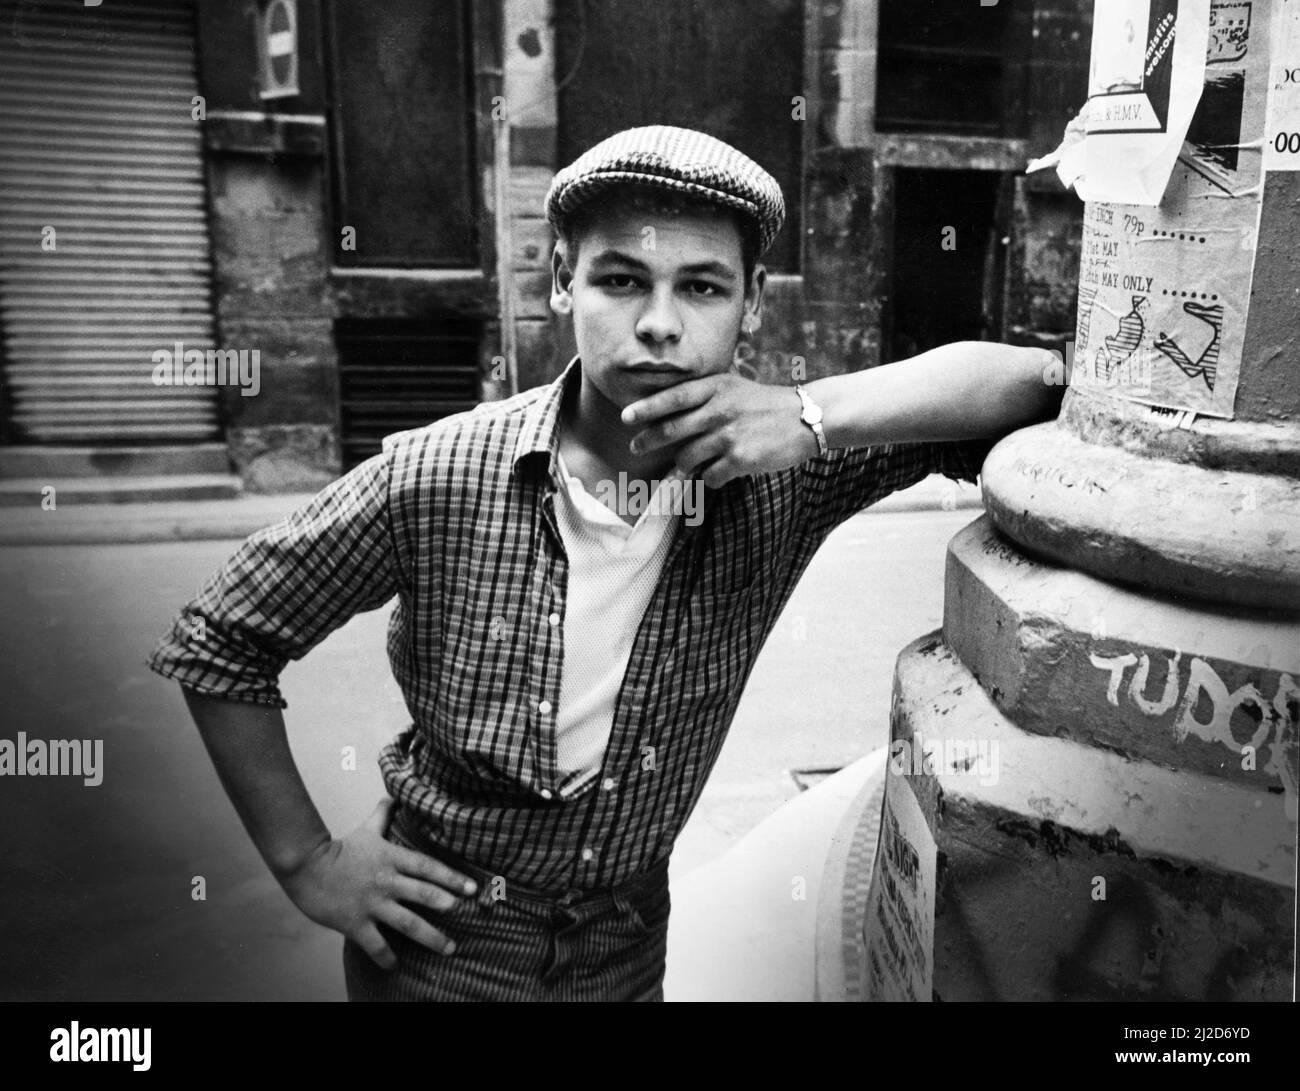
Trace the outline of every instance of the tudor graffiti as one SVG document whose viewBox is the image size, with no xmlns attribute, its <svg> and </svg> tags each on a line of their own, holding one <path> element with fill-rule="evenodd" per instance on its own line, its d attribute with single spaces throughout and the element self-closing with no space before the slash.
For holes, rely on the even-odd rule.
<svg viewBox="0 0 1300 1091">
<path fill-rule="evenodd" d="M 1181 743 L 1191 736 L 1224 747 L 1244 769 L 1258 770 L 1277 781 L 1285 794 L 1289 817 L 1295 814 L 1297 795 L 1297 731 L 1300 718 L 1300 686 L 1294 676 L 1284 671 L 1259 671 L 1257 677 L 1234 684 L 1226 681 L 1212 663 L 1201 657 L 1170 652 L 1154 672 L 1155 658 L 1148 652 L 1127 651 L 1120 654 L 1088 656 L 1093 667 L 1106 673 L 1106 699 L 1111 706 L 1129 705 L 1151 719 L 1167 719 L 1175 741 Z"/>
</svg>

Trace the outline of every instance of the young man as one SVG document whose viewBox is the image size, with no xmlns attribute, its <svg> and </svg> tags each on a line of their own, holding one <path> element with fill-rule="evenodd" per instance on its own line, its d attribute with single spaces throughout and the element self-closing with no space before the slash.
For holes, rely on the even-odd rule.
<svg viewBox="0 0 1300 1091">
<path fill-rule="evenodd" d="M 793 387 L 755 384 L 732 373 L 738 338 L 760 324 L 766 272 L 757 262 L 781 226 L 784 202 L 775 180 L 742 153 L 701 133 L 659 126 L 620 132 L 556 175 L 546 206 L 559 237 L 553 261 L 552 308 L 571 315 L 579 353 L 555 382 L 385 440 L 384 450 L 331 485 L 298 513 L 249 539 L 182 612 L 150 664 L 179 682 L 221 777 L 252 838 L 291 899 L 309 918 L 343 933 L 348 994 L 355 999 L 661 999 L 669 908 L 667 860 L 716 760 L 751 668 L 798 579 L 829 531 L 855 512 L 935 471 L 974 481 L 986 449 L 1005 431 L 1051 416 L 1060 397 L 1042 382 L 1044 352 L 986 343 L 953 344 L 898 364 Z M 310 800 L 287 748 L 277 674 L 354 614 L 396 598 L 387 650 L 414 722 L 380 756 L 389 799 L 354 833 L 334 840 Z"/>
</svg>

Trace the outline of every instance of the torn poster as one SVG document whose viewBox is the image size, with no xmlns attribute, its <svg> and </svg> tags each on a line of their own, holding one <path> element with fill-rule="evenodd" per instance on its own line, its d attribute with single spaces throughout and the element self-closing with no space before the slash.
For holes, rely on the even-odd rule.
<svg viewBox="0 0 1300 1091">
<path fill-rule="evenodd" d="M 1087 199 L 1150 205 L 1159 205 L 1202 93 L 1211 0 L 1095 0 L 1083 161 Z"/>
<path fill-rule="evenodd" d="M 1275 0 L 1271 33 L 1273 43 L 1268 112 L 1265 134 L 1264 171 L 1300 170 L 1300 0 Z"/>
<path fill-rule="evenodd" d="M 1211 5 L 1203 91 L 1186 140 L 1159 207 L 1089 200 L 1085 209 L 1075 349 L 1069 381 L 1086 393 L 1101 393 L 1151 405 L 1231 419 L 1248 312 L 1262 197 L 1262 149 L 1269 76 L 1269 0 L 1216 1 Z"/>
<path fill-rule="evenodd" d="M 1083 176 L 1086 131 L 1085 127 L 1089 108 L 1086 102 L 1078 114 L 1068 123 L 1060 145 L 1047 155 L 1029 161 L 1026 167 L 1026 173 L 1032 173 L 1054 166 L 1062 183 L 1067 189 L 1073 188 L 1080 198 L 1087 200 L 1089 196 Z"/>
<path fill-rule="evenodd" d="M 871 1001 L 932 1001 L 933 992 L 933 964 L 937 845 L 907 777 L 889 770 L 887 784 L 871 885 L 863 925 L 866 967 L 864 998 Z"/>
</svg>

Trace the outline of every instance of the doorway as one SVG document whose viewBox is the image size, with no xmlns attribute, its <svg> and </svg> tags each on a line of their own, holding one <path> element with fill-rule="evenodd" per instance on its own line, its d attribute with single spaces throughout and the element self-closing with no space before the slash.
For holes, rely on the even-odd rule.
<svg viewBox="0 0 1300 1091">
<path fill-rule="evenodd" d="M 882 333 L 882 362 L 905 359 L 951 341 L 1002 339 L 1003 283 L 1012 180 L 998 171 L 898 168 L 894 171 L 892 259 L 887 270 Z"/>
</svg>

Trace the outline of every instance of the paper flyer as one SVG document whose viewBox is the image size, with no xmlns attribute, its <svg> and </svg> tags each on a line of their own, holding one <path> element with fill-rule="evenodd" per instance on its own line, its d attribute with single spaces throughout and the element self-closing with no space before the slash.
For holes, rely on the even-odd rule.
<svg viewBox="0 0 1300 1091">
<path fill-rule="evenodd" d="M 1300 170 L 1300 0 L 1274 0 L 1272 30 L 1273 43 L 1268 112 L 1265 134 L 1264 171 Z"/>
<path fill-rule="evenodd" d="M 864 995 L 871 1001 L 931 1001 L 933 993 L 933 963 L 937 846 L 907 777 L 890 772 L 888 776 L 872 883 L 869 891 L 863 929 L 866 969 Z"/>
<path fill-rule="evenodd" d="M 1083 166 L 1089 200 L 1159 205 L 1200 99 L 1206 61 L 1210 0 L 1095 0 Z"/>
<path fill-rule="evenodd" d="M 1159 206 L 1089 199 L 1085 207 L 1075 352 L 1070 382 L 1083 390 L 1158 406 L 1231 419 L 1248 312 L 1262 197 L 1262 151 L 1269 78 L 1269 4 L 1263 0 L 1211 4 L 1202 91 L 1196 112 Z M 1088 194 L 1095 197 L 1094 179 L 1089 167 Z"/>
</svg>

